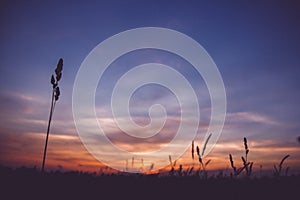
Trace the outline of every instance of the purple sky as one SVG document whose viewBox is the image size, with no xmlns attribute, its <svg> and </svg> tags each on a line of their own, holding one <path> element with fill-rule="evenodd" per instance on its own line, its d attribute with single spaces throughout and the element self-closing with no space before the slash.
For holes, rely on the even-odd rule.
<svg viewBox="0 0 300 200">
<path fill-rule="evenodd" d="M 72 115 L 72 90 L 77 71 L 88 53 L 98 44 L 109 37 L 120 32 L 134 28 L 151 26 L 169 28 L 179 31 L 191 37 L 202 45 L 214 60 L 223 78 L 227 96 L 227 116 L 223 132 L 216 148 L 210 155 L 226 161 L 229 151 L 243 153 L 242 138 L 247 137 L 253 149 L 253 157 L 269 167 L 286 154 L 291 154 L 291 165 L 300 170 L 300 146 L 297 138 L 300 134 L 299 120 L 300 116 L 300 95 L 299 91 L 300 79 L 300 21 L 300 3 L 296 1 L 151 1 L 103 1 L 95 2 L 77 1 L 72 3 L 57 1 L 2 1 L 0 5 L 0 56 L 0 165 L 40 165 L 50 103 L 51 88 L 49 79 L 59 58 L 64 58 L 63 78 L 60 84 L 62 94 L 56 108 L 51 135 L 57 135 L 58 139 L 53 136 L 53 146 L 57 145 L 57 149 L 50 149 L 50 160 L 60 165 L 66 165 L 66 154 L 73 154 L 76 144 L 83 152 L 85 151 L 78 139 Z M 158 62 L 172 66 L 186 76 L 192 83 L 200 80 L 197 95 L 200 100 L 201 118 L 199 133 L 196 140 L 203 140 L 203 133 L 208 123 L 210 111 L 208 108 L 210 104 L 208 93 L 203 81 L 184 60 L 165 52 L 145 50 L 138 52 L 134 52 L 122 57 L 112 64 L 105 77 L 99 85 L 96 96 L 97 115 L 110 126 L 111 115 L 107 108 L 113 85 L 119 77 L 133 66 L 147 62 Z M 144 107 L 148 107 L 157 102 L 165 104 L 168 112 L 171 116 L 176 116 L 177 101 L 163 88 L 153 86 L 136 93 L 130 104 L 138 111 Z M 70 162 L 75 163 L 72 167 L 81 165 L 83 158 L 74 154 Z M 136 112 L 135 117 L 142 123 L 147 123 L 147 115 Z M 153 143 L 158 145 L 167 141 L 168 137 L 157 137 Z M 121 143 L 130 147 L 137 141 L 125 139 Z M 177 125 L 171 121 L 166 129 L 170 132 Z M 70 145 L 69 152 L 62 152 L 62 145 Z M 111 134 L 112 139 L 123 140 Z M 78 142 L 72 143 L 72 138 Z"/>
</svg>

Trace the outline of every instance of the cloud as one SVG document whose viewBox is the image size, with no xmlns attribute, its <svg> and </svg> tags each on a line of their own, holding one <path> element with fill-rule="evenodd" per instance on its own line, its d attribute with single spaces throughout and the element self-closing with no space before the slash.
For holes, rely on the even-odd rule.
<svg viewBox="0 0 300 200">
<path fill-rule="evenodd" d="M 267 116 L 263 114 L 252 112 L 237 112 L 233 113 L 227 113 L 226 117 L 228 122 L 232 124 L 239 123 L 261 123 L 269 125 L 274 125 L 278 124 L 278 122 Z"/>
<path fill-rule="evenodd" d="M 29 132 L 20 134 L 16 133 L 6 133 L 0 132 L 0 162 L 2 165 L 17 166 L 23 165 L 30 166 L 36 165 L 36 166 L 40 167 L 43 155 L 46 133 Z M 102 164 L 95 160 L 84 148 L 78 136 L 76 135 L 62 135 L 49 134 L 49 140 L 47 154 L 47 161 L 46 163 L 47 169 L 56 169 L 57 165 L 62 165 L 65 169 L 69 170 L 76 169 L 76 165 L 79 163 L 83 163 L 89 167 L 82 168 L 87 170 L 93 168 L 90 166 L 94 166 L 93 169 L 95 170 L 97 166 L 101 166 Z"/>
<path fill-rule="evenodd" d="M 0 101 L 1 115 L 4 115 L 9 116 L 13 114 L 11 110 L 15 110 L 19 112 L 20 114 L 25 115 L 29 115 L 33 113 L 36 104 L 36 108 L 37 107 L 45 102 L 45 100 L 35 95 L 16 93 L 12 92 L 6 93 L 0 92 Z"/>
</svg>

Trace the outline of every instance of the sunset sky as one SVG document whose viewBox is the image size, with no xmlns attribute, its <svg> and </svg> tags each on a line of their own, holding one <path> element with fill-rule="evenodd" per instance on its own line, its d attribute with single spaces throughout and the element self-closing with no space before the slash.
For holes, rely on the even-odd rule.
<svg viewBox="0 0 300 200">
<path fill-rule="evenodd" d="M 172 29 L 183 33 L 194 39 L 204 47 L 216 64 L 223 78 L 227 97 L 227 113 L 224 128 L 219 140 L 215 147 L 208 155 L 206 159 L 212 159 L 208 169 L 229 169 L 228 153 L 232 153 L 238 166 L 242 164 L 240 158 L 244 153 L 243 138 L 247 137 L 250 150 L 249 159 L 254 162 L 254 168 L 272 169 L 274 163 L 278 164 L 283 156 L 289 153 L 291 157 L 285 162 L 294 170 L 300 170 L 300 144 L 297 139 L 300 135 L 299 121 L 300 117 L 300 67 L 300 3 L 296 1 L 157 1 L 111 1 L 75 1 L 71 3 L 58 1 L 1 1 L 0 6 L 0 119 L 0 165 L 15 167 L 22 166 L 41 166 L 50 106 L 51 89 L 50 78 L 60 57 L 64 59 L 63 77 L 60 82 L 61 96 L 56 106 L 50 134 L 46 165 L 46 169 L 82 170 L 97 171 L 103 166 L 85 148 L 81 142 L 75 127 L 72 111 L 72 94 L 73 86 L 78 69 L 85 58 L 94 47 L 106 39 L 125 30 L 142 27 L 162 27 Z M 106 73 L 104 79 L 100 81 L 96 93 L 96 108 L 98 120 L 110 132 L 108 136 L 114 144 L 131 151 L 151 151 L 169 142 L 170 138 L 178 126 L 178 103 L 172 94 L 165 89 L 157 86 L 146 86 L 139 89 L 133 97 L 131 103 L 133 117 L 138 123 L 145 125 L 149 122 L 147 110 L 152 104 L 159 103 L 165 106 L 170 118 L 162 132 L 159 136 L 150 141 L 140 141 L 126 137 L 113 126 L 113 119 L 108 105 L 112 89 L 115 83 L 123 74 L 134 66 L 148 62 L 157 62 L 171 66 L 179 71 L 193 83 L 200 81 L 196 88 L 201 115 L 198 133 L 194 144 L 201 145 L 210 119 L 210 101 L 208 92 L 203 81 L 185 61 L 172 54 L 156 50 L 145 50 L 127 54 L 114 62 Z M 189 150 L 178 160 L 178 164 L 191 165 L 192 160 Z M 142 162 L 137 159 L 133 168 L 140 169 Z M 126 160 L 119 162 L 126 168 Z M 132 167 L 130 157 L 127 166 Z M 152 163 L 144 163 L 147 168 Z"/>
</svg>

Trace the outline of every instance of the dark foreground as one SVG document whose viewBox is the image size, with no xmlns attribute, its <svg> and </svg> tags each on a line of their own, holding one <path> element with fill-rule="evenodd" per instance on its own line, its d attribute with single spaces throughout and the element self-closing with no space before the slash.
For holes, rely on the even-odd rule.
<svg viewBox="0 0 300 200">
<path fill-rule="evenodd" d="M 41 174 L 37 170 L 25 168 L 14 170 L 7 168 L 1 167 L 0 178 L 0 199 L 81 199 L 85 200 L 92 199 L 137 199 L 141 200 L 146 199 L 169 199 L 167 200 L 180 199 L 184 200 L 191 199 L 234 199 L 241 200 L 250 199 L 254 200 L 265 199 L 281 199 L 285 200 L 294 199 L 300 199 L 300 176 L 273 177 L 255 178 L 237 178 L 223 177 L 202 179 L 198 175 L 181 177 L 177 176 L 139 175 L 118 174 L 112 175 L 95 176 L 95 174 L 72 172 L 61 173 L 57 172 Z"/>
</svg>

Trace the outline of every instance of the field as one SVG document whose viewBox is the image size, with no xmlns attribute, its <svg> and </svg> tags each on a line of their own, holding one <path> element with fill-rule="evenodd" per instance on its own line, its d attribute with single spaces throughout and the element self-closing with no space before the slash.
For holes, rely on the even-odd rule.
<svg viewBox="0 0 300 200">
<path fill-rule="evenodd" d="M 300 175 L 282 176 L 250 177 L 214 176 L 209 176 L 205 178 L 195 174 L 189 176 L 169 175 L 154 174 L 150 175 L 120 173 L 107 175 L 100 175 L 95 173 L 73 172 L 48 172 L 41 174 L 37 169 L 27 168 L 21 168 L 13 169 L 5 167 L 1 167 L 1 175 L 0 179 L 2 199 L 142 199 L 233 199 L 298 199 L 299 195 Z"/>
</svg>

